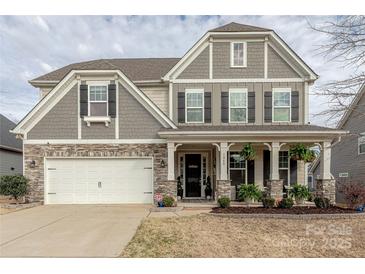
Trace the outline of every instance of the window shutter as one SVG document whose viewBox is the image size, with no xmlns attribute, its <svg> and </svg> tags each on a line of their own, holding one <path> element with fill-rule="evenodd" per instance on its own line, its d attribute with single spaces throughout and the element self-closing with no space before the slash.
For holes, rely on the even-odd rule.
<svg viewBox="0 0 365 274">
<path fill-rule="evenodd" d="M 255 123 L 255 92 L 248 92 L 248 123 Z"/>
<path fill-rule="evenodd" d="M 205 123 L 211 123 L 211 92 L 204 92 L 204 117 Z"/>
<path fill-rule="evenodd" d="M 271 123 L 272 121 L 272 93 L 271 91 L 269 92 L 264 92 L 264 122 L 267 123 Z"/>
<path fill-rule="evenodd" d="M 229 103 L 229 92 L 221 92 L 221 122 L 224 123 L 228 123 L 229 118 L 228 120 Z"/>
<path fill-rule="evenodd" d="M 87 116 L 88 116 L 88 86 L 86 85 L 80 85 L 80 117 Z"/>
<path fill-rule="evenodd" d="M 299 92 L 297 91 L 292 91 L 291 94 L 291 122 L 299 122 Z"/>
<path fill-rule="evenodd" d="M 178 92 L 178 122 L 181 123 L 185 123 L 185 92 Z"/>
<path fill-rule="evenodd" d="M 290 183 L 291 185 L 297 182 L 297 161 L 295 160 L 290 159 Z"/>
<path fill-rule="evenodd" d="M 108 87 L 108 110 L 109 114 L 108 115 L 115 119 L 116 115 L 116 84 L 109 84 Z"/>
<path fill-rule="evenodd" d="M 247 161 L 247 183 L 250 184 L 254 184 L 255 182 L 255 165 L 254 160 L 251 160 Z"/>
</svg>

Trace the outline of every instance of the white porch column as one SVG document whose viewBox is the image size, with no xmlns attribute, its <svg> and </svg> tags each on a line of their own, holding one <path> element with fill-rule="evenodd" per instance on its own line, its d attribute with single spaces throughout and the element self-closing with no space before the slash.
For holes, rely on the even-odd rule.
<svg viewBox="0 0 365 274">
<path fill-rule="evenodd" d="M 227 160 L 228 144 L 227 142 L 222 142 L 224 143 L 220 143 L 220 180 L 227 180 L 228 178 Z"/>
<path fill-rule="evenodd" d="M 279 154 L 280 146 L 279 142 L 272 142 L 271 146 L 270 165 L 270 180 L 279 180 Z"/>
<path fill-rule="evenodd" d="M 169 142 L 167 143 L 168 153 L 168 174 L 167 179 L 170 180 L 175 180 L 174 168 L 175 166 L 174 161 L 175 157 L 174 156 L 175 149 L 175 145 L 173 142 Z"/>
<path fill-rule="evenodd" d="M 331 179 L 330 167 L 331 163 L 331 143 L 329 142 L 325 142 L 321 143 L 322 148 L 320 158 L 320 179 L 326 180 L 327 179 Z"/>
</svg>

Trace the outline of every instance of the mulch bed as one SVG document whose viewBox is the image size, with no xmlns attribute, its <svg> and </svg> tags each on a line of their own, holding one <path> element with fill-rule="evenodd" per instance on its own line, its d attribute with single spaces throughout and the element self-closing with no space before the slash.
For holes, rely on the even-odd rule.
<svg viewBox="0 0 365 274">
<path fill-rule="evenodd" d="M 238 214 L 291 214 L 295 215 L 314 214 L 340 214 L 359 213 L 354 210 L 335 207 L 326 208 L 306 207 L 301 206 L 299 207 L 294 207 L 289 209 L 281 208 L 274 208 L 252 207 L 236 207 L 222 208 L 216 207 L 212 209 L 211 213 L 215 213 Z"/>
</svg>

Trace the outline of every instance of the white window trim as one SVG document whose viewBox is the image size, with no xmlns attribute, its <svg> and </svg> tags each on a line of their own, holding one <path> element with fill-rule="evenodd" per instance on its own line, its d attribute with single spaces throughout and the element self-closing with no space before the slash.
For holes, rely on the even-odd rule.
<svg viewBox="0 0 365 274">
<path fill-rule="evenodd" d="M 292 113 L 291 108 L 292 110 L 291 93 L 291 88 L 273 88 L 272 91 L 272 122 L 279 123 L 291 122 L 291 117 Z M 285 93 L 289 92 L 289 106 L 274 106 L 274 93 Z M 276 109 L 283 108 L 289 108 L 289 120 L 285 121 L 277 121 L 275 120 L 274 111 L 276 107 Z"/>
<path fill-rule="evenodd" d="M 243 68 L 247 67 L 247 41 L 232 41 L 230 45 L 230 64 L 232 68 Z M 243 44 L 243 65 L 234 65 L 234 44 Z"/>
<path fill-rule="evenodd" d="M 290 187 L 290 182 L 291 184 L 290 177 L 290 162 L 289 151 L 287 150 L 282 150 L 280 151 L 279 152 L 279 158 L 278 162 L 279 166 L 279 171 L 282 170 L 287 170 L 288 174 L 288 181 L 286 186 L 289 187 Z M 280 168 L 280 152 L 287 152 L 288 154 L 288 167 L 286 168 Z M 280 177 L 280 172 L 279 175 Z"/>
<path fill-rule="evenodd" d="M 228 178 L 230 181 L 230 171 L 233 170 L 244 170 L 245 172 L 245 183 L 247 186 L 248 182 L 247 183 L 248 179 L 248 175 L 247 164 L 247 160 L 244 160 L 245 164 L 245 167 L 243 168 L 231 168 L 230 166 L 231 160 L 231 156 L 230 158 L 231 153 L 236 153 L 240 151 L 237 150 L 230 150 L 228 154 L 229 158 L 228 156 Z"/>
<path fill-rule="evenodd" d="M 365 154 L 365 152 L 360 152 L 360 145 L 365 145 L 365 132 L 359 134 L 361 135 L 358 137 L 358 155 L 362 155 Z M 364 140 L 361 140 L 362 139 Z"/>
<path fill-rule="evenodd" d="M 92 102 L 95 103 L 106 103 L 107 106 L 106 111 L 106 115 L 101 117 L 109 117 L 109 113 L 108 94 L 108 84 L 105 82 L 100 83 L 96 82 L 89 82 L 88 85 L 88 116 L 91 117 L 95 117 L 90 115 L 90 87 L 101 86 L 107 87 L 106 88 L 106 100 L 94 101 Z M 97 116 L 99 117 L 101 116 Z"/>
<path fill-rule="evenodd" d="M 205 103 L 204 100 L 204 89 L 186 89 L 185 92 L 185 123 L 192 124 L 200 124 L 204 123 L 205 119 L 204 114 Z M 187 95 L 194 93 L 201 93 L 202 95 L 202 107 L 188 107 L 187 104 Z M 202 109 L 202 121 L 195 121 L 189 122 L 187 118 L 188 118 L 187 113 L 188 108 L 191 109 Z"/>
<path fill-rule="evenodd" d="M 229 91 L 229 123 L 240 124 L 248 123 L 248 89 L 246 88 L 230 88 Z M 231 107 L 231 98 L 230 94 L 232 93 L 245 93 L 246 99 L 246 106 L 244 107 Z M 235 109 L 239 109 L 243 108 L 246 109 L 246 117 L 245 121 L 231 121 L 231 108 Z"/>
</svg>

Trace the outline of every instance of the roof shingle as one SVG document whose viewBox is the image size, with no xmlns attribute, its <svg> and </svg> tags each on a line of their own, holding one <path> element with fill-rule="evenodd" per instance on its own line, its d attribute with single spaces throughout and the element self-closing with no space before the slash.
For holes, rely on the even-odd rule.
<svg viewBox="0 0 365 274">
<path fill-rule="evenodd" d="M 214 29 L 211 29 L 210 32 L 246 32 L 265 31 L 271 31 L 271 29 L 268 29 L 254 26 L 236 23 L 235 22 L 231 22 L 231 23 L 218 27 Z"/>
</svg>

